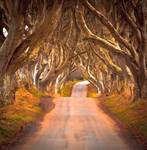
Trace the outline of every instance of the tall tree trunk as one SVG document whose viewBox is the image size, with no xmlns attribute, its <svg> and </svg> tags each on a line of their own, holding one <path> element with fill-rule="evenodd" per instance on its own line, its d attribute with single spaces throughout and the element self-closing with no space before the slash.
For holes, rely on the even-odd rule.
<svg viewBox="0 0 147 150">
<path fill-rule="evenodd" d="M 145 98 L 143 99 L 147 98 L 147 78 L 146 78 L 143 85 L 142 89 L 142 93 L 140 94 L 142 94 L 142 98 Z"/>
<path fill-rule="evenodd" d="M 12 104 L 10 103 L 14 102 L 15 98 L 15 93 L 17 88 L 16 83 L 14 79 L 14 77 L 7 75 L 6 75 L 0 78 L 0 106 L 6 105 L 8 104 Z"/>
<path fill-rule="evenodd" d="M 139 72 L 135 74 L 133 74 L 134 78 L 135 85 L 134 90 L 134 99 L 142 99 L 147 98 L 147 78 L 146 78 L 144 73 L 146 72 Z"/>
</svg>

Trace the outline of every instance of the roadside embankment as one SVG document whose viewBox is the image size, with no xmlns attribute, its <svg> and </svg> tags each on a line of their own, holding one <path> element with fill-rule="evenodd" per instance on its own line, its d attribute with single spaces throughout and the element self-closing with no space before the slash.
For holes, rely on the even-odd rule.
<svg viewBox="0 0 147 150">
<path fill-rule="evenodd" d="M 147 148 L 147 100 L 140 100 L 132 101 L 129 94 L 128 93 L 130 92 L 125 91 L 120 94 L 114 93 L 101 95 L 101 96 L 97 98 L 97 99 L 102 107 L 103 110 L 111 116 L 112 116 L 117 120 L 136 138 L 138 142 L 146 148 Z M 89 90 L 88 95 L 96 95 L 96 89 L 92 88 L 89 87 Z"/>
<path fill-rule="evenodd" d="M 16 94 L 15 101 L 13 104 L 0 108 L 0 149 L 5 149 L 5 146 L 10 144 L 14 142 L 17 138 L 22 131 L 23 133 L 24 128 L 30 124 L 31 124 L 35 123 L 38 119 L 39 118 L 43 117 L 45 113 L 46 112 L 50 111 L 54 106 L 53 102 L 51 101 L 51 97 L 46 97 L 48 96 L 43 97 L 44 93 L 42 93 L 34 89 L 27 90 L 23 88 L 21 88 L 17 90 Z"/>
</svg>

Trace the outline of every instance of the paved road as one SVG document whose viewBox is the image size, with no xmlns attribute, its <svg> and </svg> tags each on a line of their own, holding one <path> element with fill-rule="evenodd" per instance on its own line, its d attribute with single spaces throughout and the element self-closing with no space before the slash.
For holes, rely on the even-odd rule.
<svg viewBox="0 0 147 150">
<path fill-rule="evenodd" d="M 41 129 L 34 134 L 29 138 L 28 138 L 26 142 L 17 146 L 16 150 L 131 150 L 130 146 L 127 143 L 123 137 L 120 137 L 119 132 L 120 130 L 112 119 L 99 108 L 96 103 L 94 99 L 90 98 L 86 98 L 86 86 L 87 82 L 82 82 L 75 85 L 72 92 L 72 97 L 68 97 L 55 99 L 55 103 L 56 105 L 54 110 L 47 114 L 41 124 Z"/>
</svg>

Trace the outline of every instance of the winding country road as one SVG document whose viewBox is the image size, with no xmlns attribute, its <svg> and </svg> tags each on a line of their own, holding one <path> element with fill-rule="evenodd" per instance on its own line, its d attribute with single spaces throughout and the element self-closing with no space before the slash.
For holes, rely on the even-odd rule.
<svg viewBox="0 0 147 150">
<path fill-rule="evenodd" d="M 120 135 L 120 129 L 116 124 L 107 114 L 103 112 L 94 99 L 86 97 L 87 91 L 86 86 L 87 82 L 81 82 L 74 85 L 72 93 L 72 97 L 64 97 L 58 98 L 54 100 L 56 106 L 52 111 L 47 114 L 41 124 L 41 128 L 34 134 L 27 139 L 23 144 L 17 145 L 16 150 L 130 150 L 134 150 L 138 148 L 131 148 L 133 144 L 132 143 L 128 144 L 125 140 L 127 139 Z"/>
</svg>

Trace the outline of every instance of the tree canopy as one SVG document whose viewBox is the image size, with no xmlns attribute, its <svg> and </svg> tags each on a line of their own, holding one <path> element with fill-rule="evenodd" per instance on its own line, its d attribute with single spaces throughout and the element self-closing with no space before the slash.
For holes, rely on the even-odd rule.
<svg viewBox="0 0 147 150">
<path fill-rule="evenodd" d="M 0 96 L 0 104 L 8 103 L 15 94 L 16 88 L 22 85 L 29 87 L 34 86 L 41 90 L 49 90 L 54 87 L 56 92 L 58 92 L 70 74 L 77 69 L 81 70 L 84 79 L 89 80 L 101 93 L 110 92 L 114 90 L 120 91 L 127 87 L 133 88 L 134 98 L 147 98 L 147 49 L 146 40 L 147 30 L 147 2 L 144 0 L 74 0 L 1 0 L 0 3 Z"/>
</svg>

